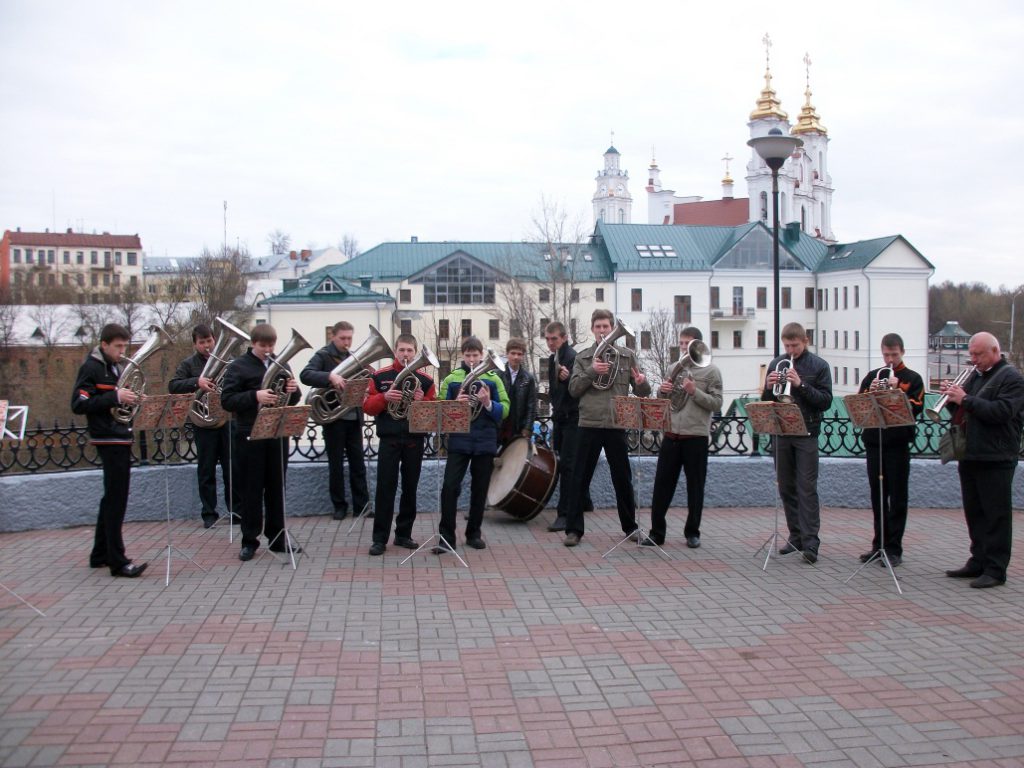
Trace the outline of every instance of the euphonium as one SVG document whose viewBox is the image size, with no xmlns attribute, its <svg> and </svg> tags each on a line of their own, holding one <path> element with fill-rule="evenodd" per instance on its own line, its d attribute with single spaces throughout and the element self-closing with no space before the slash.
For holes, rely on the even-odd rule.
<svg viewBox="0 0 1024 768">
<path fill-rule="evenodd" d="M 893 377 L 894 373 L 892 366 L 884 366 L 878 370 L 874 379 L 871 384 L 872 391 L 887 390 L 891 389 L 889 379 Z M 883 372 L 887 373 L 883 377 Z"/>
<path fill-rule="evenodd" d="M 145 395 L 145 386 L 146 382 L 142 367 L 145 360 L 154 353 L 173 344 L 173 340 L 165 330 L 156 325 L 150 325 L 149 330 L 151 335 L 137 351 L 134 356 L 122 358 L 120 362 L 124 367 L 119 377 L 116 385 L 117 389 L 129 389 L 141 398 Z M 140 402 L 132 404 L 119 403 L 111 409 L 112 416 L 117 421 L 123 424 L 130 424 L 139 410 Z"/>
<path fill-rule="evenodd" d="M 391 389 L 399 389 L 402 394 L 402 399 L 399 403 L 389 402 L 387 406 L 387 411 L 390 417 L 397 420 L 407 419 L 410 406 L 420 385 L 418 378 L 414 375 L 416 371 L 429 365 L 439 367 L 439 361 L 431 350 L 424 345 L 418 356 L 404 366 L 403 370 L 398 374 L 391 385 Z"/>
<path fill-rule="evenodd" d="M 690 397 L 682 385 L 684 380 L 688 378 L 692 379 L 691 369 L 696 368 L 704 368 L 710 365 L 712 361 L 711 351 L 703 341 L 693 338 L 688 344 L 684 355 L 675 365 L 669 374 L 668 378 L 673 384 L 673 389 L 670 395 L 671 409 L 676 412 L 681 411 Z"/>
<path fill-rule="evenodd" d="M 385 358 L 393 358 L 394 354 L 388 342 L 373 325 L 369 326 L 370 335 L 361 345 L 354 350 L 330 372 L 349 380 L 362 378 L 370 375 L 366 366 Z M 338 391 L 331 387 L 309 389 L 304 403 L 312 407 L 311 415 L 315 423 L 322 425 L 334 422 L 343 416 L 351 408 L 342 408 Z"/>
<path fill-rule="evenodd" d="M 599 390 L 608 390 L 615 383 L 619 369 L 621 355 L 614 345 L 619 338 L 626 336 L 636 336 L 633 332 L 625 323 L 617 319 L 615 326 L 607 336 L 602 339 L 595 350 L 593 359 L 607 363 L 612 367 L 606 374 L 600 375 L 595 379 L 592 386 Z"/>
<path fill-rule="evenodd" d="M 503 373 L 505 366 L 505 362 L 490 349 L 487 349 L 484 359 L 469 371 L 460 386 L 460 394 L 464 393 L 469 397 L 471 408 L 471 416 L 474 421 L 482 412 L 482 405 L 479 400 L 479 389 L 488 385 L 484 382 L 479 380 L 484 374 L 496 370 Z"/>
<path fill-rule="evenodd" d="M 199 376 L 213 381 L 215 392 L 220 393 L 223 377 L 235 347 L 240 343 L 250 343 L 250 336 L 222 318 L 215 318 L 213 328 L 217 340 Z M 226 413 L 214 418 L 210 413 L 209 402 L 210 391 L 198 390 L 190 408 L 189 419 L 194 425 L 205 428 L 216 428 L 222 426 L 227 418 Z"/>
<path fill-rule="evenodd" d="M 270 389 L 275 393 L 276 400 L 272 407 L 278 407 L 287 406 L 291 395 L 286 390 L 287 382 L 294 377 L 284 365 L 298 352 L 312 347 L 296 330 L 292 329 L 292 336 L 280 353 L 276 355 L 268 355 L 269 365 L 261 384 L 261 389 Z"/>
<path fill-rule="evenodd" d="M 929 408 L 924 411 L 925 415 L 934 422 L 940 422 L 942 419 L 941 411 L 945 408 L 949 401 L 948 394 L 945 394 L 936 402 L 933 408 Z M 972 374 L 976 371 L 976 366 L 972 365 L 959 373 L 950 386 L 956 386 L 963 387 Z"/>
<path fill-rule="evenodd" d="M 787 373 L 792 369 L 795 363 L 794 358 L 782 358 L 776 365 L 775 372 L 778 378 L 776 382 L 773 386 L 773 394 L 779 402 L 786 403 L 793 403 L 795 399 L 791 392 L 791 383 L 788 379 Z"/>
</svg>

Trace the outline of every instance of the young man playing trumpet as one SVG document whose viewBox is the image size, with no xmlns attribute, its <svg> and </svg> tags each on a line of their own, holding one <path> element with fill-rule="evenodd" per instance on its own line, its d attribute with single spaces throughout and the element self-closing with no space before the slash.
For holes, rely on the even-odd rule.
<svg viewBox="0 0 1024 768">
<path fill-rule="evenodd" d="M 418 346 L 415 336 L 403 334 L 397 337 L 394 349 L 395 357 L 393 364 L 376 372 L 371 376 L 368 394 L 363 407 L 364 413 L 374 417 L 379 439 L 372 543 L 368 553 L 375 557 L 385 552 L 394 516 L 394 505 L 400 472 L 402 493 L 394 538 L 395 545 L 415 550 L 419 545 L 411 536 L 417 512 L 417 491 L 424 449 L 424 435 L 409 433 L 408 409 L 412 401 L 435 400 L 434 382 L 429 376 L 417 370 L 404 378 L 410 382 L 411 398 L 403 393 L 404 385 L 396 380 L 416 357 Z"/>
<path fill-rule="evenodd" d="M 713 413 L 721 409 L 723 401 L 723 386 L 721 372 L 712 362 L 702 367 L 691 365 L 674 379 L 667 379 L 659 386 L 658 397 L 671 399 L 671 431 L 664 432 L 658 458 L 651 504 L 651 525 L 650 538 L 640 543 L 647 545 L 664 545 L 666 532 L 666 514 L 676 490 L 681 470 L 685 471 L 688 513 L 684 529 L 687 546 L 694 549 L 700 546 L 700 528 L 708 463 L 710 424 Z M 701 330 L 686 326 L 679 334 L 680 357 L 685 356 L 692 342 L 702 342 Z"/>
<path fill-rule="evenodd" d="M 616 495 L 617 508 L 623 533 L 637 536 L 636 505 L 625 432 L 614 424 L 612 403 L 614 397 L 628 395 L 631 389 L 637 396 L 646 397 L 651 393 L 651 386 L 638 366 L 635 354 L 626 347 L 613 346 L 609 348 L 609 362 L 596 355 L 603 340 L 613 331 L 614 315 L 608 310 L 598 309 L 592 313 L 591 328 L 596 344 L 577 354 L 569 383 L 569 394 L 579 400 L 578 457 L 579 472 L 574 472 L 575 479 L 573 496 L 567 512 L 565 546 L 573 547 L 579 544 L 584 532 L 584 519 L 581 501 L 590 483 L 600 452 L 604 450 Z"/>
</svg>

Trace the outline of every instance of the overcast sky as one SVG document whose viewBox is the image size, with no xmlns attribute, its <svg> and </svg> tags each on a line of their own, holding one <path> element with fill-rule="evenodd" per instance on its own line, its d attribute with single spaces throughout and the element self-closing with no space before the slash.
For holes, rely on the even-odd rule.
<svg viewBox="0 0 1024 768">
<path fill-rule="evenodd" d="M 829 132 L 834 234 L 842 241 L 902 233 L 936 266 L 935 280 L 978 281 L 1010 287 L 1024 283 L 1018 223 L 1024 197 L 1024 100 L 1020 96 L 1024 7 L 1015 2 L 704 3 L 688 2 L 347 3 L 215 2 L 63 2 L 0 0 L 0 170 L 0 228 L 67 228 L 139 234 L 149 255 L 189 256 L 222 243 L 225 199 L 228 241 L 265 254 L 269 231 L 289 232 L 294 247 L 332 245 L 351 233 L 364 250 L 387 240 L 517 240 L 527 236 L 542 193 L 591 219 L 590 201 L 611 130 L 631 178 L 635 223 L 646 222 L 645 174 L 654 146 L 664 185 L 679 193 L 719 198 L 723 154 L 731 154 L 737 196 L 746 196 L 747 120 L 764 81 L 764 33 L 771 33 L 774 86 L 794 122 L 803 102 L 805 53 L 810 53 L 813 101 Z"/>
</svg>

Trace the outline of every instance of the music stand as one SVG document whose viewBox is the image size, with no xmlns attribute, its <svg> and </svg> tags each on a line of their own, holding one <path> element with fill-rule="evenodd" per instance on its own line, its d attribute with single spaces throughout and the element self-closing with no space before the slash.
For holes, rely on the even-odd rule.
<svg viewBox="0 0 1024 768">
<path fill-rule="evenodd" d="M 287 438 L 301 436 L 306 427 L 311 409 L 307 404 L 297 406 L 261 407 L 247 440 L 258 440 L 286 438 L 285 443 L 280 452 L 282 519 L 282 528 L 268 544 L 267 550 L 276 558 L 277 554 L 271 549 L 275 542 L 283 535 L 285 549 L 290 559 L 294 571 L 297 567 L 295 557 L 296 545 L 301 547 L 301 543 L 294 544 L 287 528 L 286 482 L 285 473 L 285 458 L 287 450 Z"/>
<path fill-rule="evenodd" d="M 208 393 L 207 405 L 209 414 L 211 419 L 218 419 L 222 417 L 226 420 L 221 426 L 213 429 L 228 428 L 228 462 L 226 486 L 231 491 L 227 495 L 226 501 L 229 538 L 229 544 L 233 544 L 233 528 L 239 521 L 234 509 L 234 501 L 237 494 L 234 486 L 233 469 L 234 413 L 225 410 L 221 404 L 220 392 L 215 390 Z M 221 524 L 224 518 L 220 517 L 208 529 L 200 532 L 200 536 L 205 535 Z M 202 428 L 193 424 L 193 435 L 196 429 Z"/>
<path fill-rule="evenodd" d="M 467 402 L 443 400 L 423 401 L 412 401 L 409 412 L 409 432 L 417 434 L 436 430 L 438 445 L 435 454 L 435 475 L 437 479 L 437 489 L 438 511 L 440 517 L 442 499 L 443 479 L 440 469 L 441 434 L 465 434 L 471 431 L 471 405 Z M 404 564 L 422 550 L 436 538 L 456 557 L 463 566 L 469 568 L 468 563 L 460 556 L 452 542 L 448 542 L 437 530 L 437 525 L 432 520 L 432 533 L 419 547 L 404 558 L 399 564 Z"/>
<path fill-rule="evenodd" d="M 0 400 L 0 444 L 8 442 L 21 442 L 24 438 L 27 422 L 28 406 L 11 406 L 7 400 Z M 0 587 L 41 616 L 45 617 L 44 613 L 31 603 L 1 582 Z"/>
<path fill-rule="evenodd" d="M 149 396 L 143 397 L 132 423 L 133 429 L 137 431 L 168 430 L 183 428 L 188 416 L 194 396 L 187 393 Z M 206 573 L 207 569 L 200 565 L 189 555 L 173 545 L 170 509 L 169 476 L 170 469 L 169 462 L 164 460 L 162 472 L 165 486 L 165 507 L 167 542 L 165 552 L 167 560 L 165 578 L 165 588 L 170 582 L 172 551 L 176 551 L 185 559 Z"/>
<path fill-rule="evenodd" d="M 878 484 L 879 498 L 879 548 L 852 574 L 843 583 L 848 583 L 867 566 L 878 559 L 889 572 L 898 592 L 902 596 L 902 590 L 889 557 L 885 549 L 885 514 L 886 504 L 884 480 L 884 453 L 883 442 L 885 429 L 898 426 L 910 426 L 916 423 L 908 400 L 903 390 L 895 389 L 870 392 L 845 396 L 843 399 L 852 423 L 863 430 L 874 428 L 878 430 L 879 450 Z"/>
<path fill-rule="evenodd" d="M 636 429 L 640 439 L 644 429 L 666 432 L 670 425 L 670 401 L 663 398 L 645 398 L 626 396 L 614 396 L 612 404 L 614 425 L 622 430 Z M 635 540 L 638 549 L 643 548 L 643 541 L 650 541 L 661 554 L 668 559 L 673 559 L 664 549 L 650 538 L 650 531 L 639 524 L 636 530 L 626 535 L 601 557 L 605 558 L 626 541 Z M 631 472 L 634 476 L 634 518 L 640 506 L 638 497 L 641 473 L 641 464 L 638 455 L 636 473 L 632 468 L 632 461 L 630 461 Z"/>
<path fill-rule="evenodd" d="M 786 436 L 808 436 L 808 432 L 798 405 L 791 403 L 769 402 L 749 403 L 746 408 L 754 433 L 773 435 L 773 465 L 776 481 L 776 498 L 774 528 L 773 533 L 755 553 L 756 558 L 764 548 L 768 550 L 761 570 L 765 571 L 781 537 L 779 530 L 779 512 L 781 504 L 777 466 L 779 444 L 776 438 Z M 784 539 L 788 545 L 793 545 L 787 535 Z"/>
</svg>

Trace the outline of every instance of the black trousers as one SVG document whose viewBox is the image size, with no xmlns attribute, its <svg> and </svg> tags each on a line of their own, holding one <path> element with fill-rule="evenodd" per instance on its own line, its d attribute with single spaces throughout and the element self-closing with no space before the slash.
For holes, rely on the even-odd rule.
<svg viewBox="0 0 1024 768">
<path fill-rule="evenodd" d="M 441 518 L 438 530 L 442 537 L 452 546 L 456 545 L 455 531 L 457 508 L 462 482 L 468 469 L 471 475 L 469 517 L 464 534 L 468 540 L 480 537 L 487 492 L 493 468 L 494 456 L 489 454 L 449 453 L 447 458 L 442 488 L 441 509 Z"/>
<path fill-rule="evenodd" d="M 349 482 L 353 499 L 353 512 L 357 514 L 362 511 L 369 500 L 363 444 L 362 426 L 358 420 L 346 420 L 342 419 L 322 427 L 329 468 L 329 492 L 334 511 L 348 511 L 344 479 L 344 463 L 347 459 L 349 467 Z"/>
<path fill-rule="evenodd" d="M 982 461 L 960 460 L 958 466 L 964 511 L 970 539 L 970 558 L 966 566 L 1000 580 L 1006 580 L 1006 571 L 1010 560 L 1012 539 L 1012 486 L 1018 461 Z"/>
<path fill-rule="evenodd" d="M 193 433 L 197 456 L 197 471 L 199 495 L 202 506 L 201 515 L 204 520 L 216 520 L 218 516 L 217 511 L 217 467 L 220 466 L 224 482 L 224 500 L 226 509 L 238 512 L 241 507 L 240 497 L 232 487 L 235 469 L 229 464 L 234 458 L 230 450 L 232 422 L 215 429 L 193 427 Z"/>
<path fill-rule="evenodd" d="M 559 498 L 557 508 L 557 517 L 567 517 L 575 488 L 574 483 L 574 475 L 582 470 L 578 460 L 579 453 L 578 426 L 574 423 L 553 423 L 552 428 L 552 448 L 559 458 L 558 474 Z M 584 495 L 581 501 L 583 510 L 593 510 L 593 504 L 590 497 L 589 483 L 584 491 Z"/>
<path fill-rule="evenodd" d="M 94 542 L 89 562 L 95 565 L 106 563 L 109 567 L 112 574 L 129 563 L 123 542 L 122 529 L 129 494 L 131 459 L 131 445 L 97 445 L 97 453 L 101 461 L 103 477 L 104 493 L 100 502 L 94 536 Z"/>
<path fill-rule="evenodd" d="M 589 489 L 600 454 L 604 449 L 616 495 L 617 508 L 623 533 L 629 534 L 637 529 L 636 516 L 636 504 L 626 437 L 624 430 L 586 427 L 578 427 L 578 458 L 577 465 L 581 471 L 573 473 L 575 490 L 567 515 L 566 533 L 584 534 L 584 520 L 582 500 Z"/>
<path fill-rule="evenodd" d="M 237 434 L 236 449 L 242 476 L 243 497 L 241 519 L 242 546 L 259 547 L 259 537 L 261 530 L 273 550 L 283 550 L 286 544 L 282 539 L 284 520 L 284 502 L 283 498 L 287 460 L 287 440 L 283 438 L 249 441 L 247 434 Z"/>
<path fill-rule="evenodd" d="M 874 526 L 874 534 L 871 551 L 877 551 L 883 547 L 889 556 L 903 555 L 902 540 L 906 526 L 908 509 L 910 458 L 910 444 L 886 445 L 881 450 L 882 489 L 879 488 L 880 450 L 878 444 L 866 443 L 865 447 L 867 472 L 870 486 Z M 884 546 L 880 538 L 880 522 L 884 518 Z"/>
<path fill-rule="evenodd" d="M 394 515 L 394 503 L 401 473 L 401 498 L 395 530 L 396 537 L 411 538 L 412 529 L 417 513 L 417 488 L 421 471 L 424 443 L 423 436 L 381 436 L 379 444 L 377 468 L 373 532 L 373 542 L 387 544 Z"/>
<path fill-rule="evenodd" d="M 681 470 L 685 473 L 688 513 L 684 530 L 685 537 L 699 536 L 701 523 L 708 462 L 709 445 L 707 436 L 691 436 L 676 438 L 664 435 L 659 453 L 652 497 L 651 520 L 651 538 L 659 544 L 664 544 L 666 532 L 666 514 L 675 494 Z"/>
<path fill-rule="evenodd" d="M 802 551 L 807 551 L 817 554 L 820 543 L 820 505 L 817 488 L 818 469 L 819 465 L 818 440 L 817 436 L 795 437 L 783 437 L 775 436 L 777 480 L 789 531 L 789 542 Z"/>
</svg>

